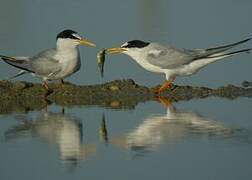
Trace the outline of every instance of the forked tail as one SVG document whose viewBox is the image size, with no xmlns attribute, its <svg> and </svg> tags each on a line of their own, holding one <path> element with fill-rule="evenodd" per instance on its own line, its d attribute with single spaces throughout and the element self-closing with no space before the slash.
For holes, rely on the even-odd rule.
<svg viewBox="0 0 252 180">
<path fill-rule="evenodd" d="M 13 57 L 2 55 L 0 55 L 0 58 L 5 62 L 10 65 L 22 70 L 29 72 L 33 72 L 30 67 L 29 58 L 27 57 Z"/>
</svg>

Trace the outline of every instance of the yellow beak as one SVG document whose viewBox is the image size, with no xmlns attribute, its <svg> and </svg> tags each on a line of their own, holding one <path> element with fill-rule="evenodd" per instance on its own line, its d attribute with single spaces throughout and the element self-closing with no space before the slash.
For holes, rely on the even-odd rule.
<svg viewBox="0 0 252 180">
<path fill-rule="evenodd" d="M 128 48 L 117 47 L 115 48 L 111 48 L 107 49 L 106 53 L 107 52 L 109 54 L 116 54 L 121 53 L 128 50 L 126 49 Z"/>
<path fill-rule="evenodd" d="M 96 45 L 95 44 L 91 42 L 86 39 L 82 39 L 78 40 L 79 42 L 79 44 L 83 45 L 87 45 L 92 47 L 96 47 Z"/>
</svg>

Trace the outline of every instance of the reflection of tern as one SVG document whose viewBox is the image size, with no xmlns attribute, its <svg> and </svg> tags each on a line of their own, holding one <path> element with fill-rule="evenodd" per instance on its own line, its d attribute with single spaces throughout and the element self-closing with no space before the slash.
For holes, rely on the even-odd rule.
<svg viewBox="0 0 252 180">
<path fill-rule="evenodd" d="M 212 136 L 225 137 L 230 136 L 235 131 L 231 128 L 227 128 L 222 124 L 207 118 L 203 117 L 197 113 L 191 112 L 176 111 L 175 107 L 171 105 L 168 101 L 162 99 L 163 103 L 167 104 L 167 113 L 164 115 L 152 115 L 144 119 L 144 121 L 137 127 L 130 132 L 124 135 L 112 138 L 111 142 L 116 145 L 120 147 L 133 150 L 139 152 L 146 152 L 156 150 L 160 144 L 171 143 L 176 143 L 181 141 L 185 138 L 191 135 L 201 136 Z"/>
<path fill-rule="evenodd" d="M 140 66 L 149 71 L 157 73 L 164 73 L 166 76 L 166 80 L 164 84 L 157 91 L 157 93 L 160 93 L 172 86 L 172 82 L 174 81 L 176 76 L 184 76 L 191 75 L 197 72 L 202 68 L 209 64 L 214 62 L 220 59 L 244 52 L 248 52 L 252 49 L 244 49 L 237 51 L 229 52 L 225 52 L 228 50 L 238 45 L 246 42 L 250 40 L 249 38 L 242 41 L 228 45 L 211 48 L 205 49 L 191 49 L 193 50 L 185 49 L 180 49 L 170 46 L 165 46 L 158 43 L 148 42 L 137 40 L 129 41 L 125 43 L 120 47 L 107 49 L 108 54 L 119 53 L 123 53 L 129 56 L 140 65 Z"/>
<path fill-rule="evenodd" d="M 96 146 L 93 144 L 82 144 L 82 124 L 79 120 L 74 117 L 60 113 L 45 112 L 31 121 L 24 121 L 25 123 L 21 125 L 13 127 L 5 133 L 7 141 L 8 140 L 19 138 L 29 134 L 33 137 L 37 137 L 41 138 L 49 143 L 56 143 L 59 147 L 60 155 L 61 159 L 65 162 L 75 162 L 80 160 L 85 159 L 96 152 Z"/>
<path fill-rule="evenodd" d="M 103 112 L 101 125 L 99 129 L 100 136 L 100 140 L 106 143 L 108 143 L 108 133 L 106 125 L 105 116 Z"/>
<path fill-rule="evenodd" d="M 79 70 L 81 65 L 80 56 L 79 51 L 77 46 L 82 44 L 84 45 L 95 46 L 94 44 L 85 39 L 81 38 L 75 31 L 69 30 L 65 30 L 60 32 L 57 36 L 56 48 L 46 50 L 34 56 L 30 57 L 12 57 L 0 55 L 1 58 L 7 63 L 22 70 L 14 77 L 16 77 L 26 73 L 31 73 L 43 79 L 44 82 L 43 85 L 47 90 L 48 88 L 47 80 L 60 80 L 63 84 L 63 79 L 71 75 Z"/>
</svg>

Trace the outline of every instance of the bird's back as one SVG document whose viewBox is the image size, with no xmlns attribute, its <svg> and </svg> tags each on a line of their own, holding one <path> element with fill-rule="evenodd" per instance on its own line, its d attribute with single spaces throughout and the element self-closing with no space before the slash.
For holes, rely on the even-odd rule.
<svg viewBox="0 0 252 180">
<path fill-rule="evenodd" d="M 147 54 L 146 59 L 150 64 L 157 66 L 164 69 L 175 68 L 179 67 L 192 61 L 195 55 L 194 52 L 189 50 L 176 48 L 172 46 L 164 46 L 158 43 L 151 43 L 147 50 Z"/>
</svg>

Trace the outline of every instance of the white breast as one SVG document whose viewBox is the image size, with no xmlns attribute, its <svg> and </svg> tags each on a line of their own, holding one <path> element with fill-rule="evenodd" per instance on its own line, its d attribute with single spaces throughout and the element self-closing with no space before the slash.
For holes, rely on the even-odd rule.
<svg viewBox="0 0 252 180">
<path fill-rule="evenodd" d="M 135 61 L 143 68 L 149 71 L 157 73 L 165 73 L 163 69 L 157 66 L 155 66 L 151 64 L 147 61 L 145 59 L 145 53 L 141 53 L 141 51 L 137 51 L 137 50 L 132 51 L 128 50 L 130 51 L 123 52 L 129 56 Z"/>
<path fill-rule="evenodd" d="M 72 74 L 80 69 L 81 64 L 79 52 L 77 48 L 69 50 L 58 52 L 55 58 L 59 60 L 59 62 L 61 65 L 61 70 L 55 77 L 55 79 L 60 78 L 64 78 L 71 75 Z"/>
</svg>

